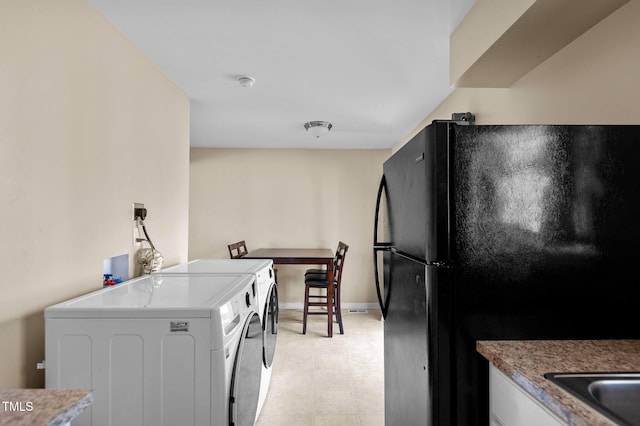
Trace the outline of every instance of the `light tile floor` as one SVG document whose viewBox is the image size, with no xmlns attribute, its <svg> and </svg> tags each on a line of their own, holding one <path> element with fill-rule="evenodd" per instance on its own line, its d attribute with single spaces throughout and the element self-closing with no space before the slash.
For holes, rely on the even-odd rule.
<svg viewBox="0 0 640 426">
<path fill-rule="evenodd" d="M 270 389 L 256 426 L 384 426 L 384 404 L 383 327 L 379 310 L 371 310 L 367 313 L 351 313 L 343 311 L 344 336 L 340 334 L 336 323 L 333 338 L 327 338 L 327 318 L 321 315 L 309 317 L 306 335 L 302 335 L 302 311 L 289 310 L 280 312 L 279 330 Z"/>
</svg>

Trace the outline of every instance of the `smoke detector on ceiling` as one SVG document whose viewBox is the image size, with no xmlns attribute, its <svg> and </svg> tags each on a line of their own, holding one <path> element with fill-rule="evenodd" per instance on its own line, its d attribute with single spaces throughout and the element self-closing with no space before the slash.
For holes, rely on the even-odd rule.
<svg viewBox="0 0 640 426">
<path fill-rule="evenodd" d="M 249 88 L 253 87 L 254 83 L 255 83 L 255 79 L 249 76 L 241 76 L 237 79 L 238 81 L 242 87 Z"/>
</svg>

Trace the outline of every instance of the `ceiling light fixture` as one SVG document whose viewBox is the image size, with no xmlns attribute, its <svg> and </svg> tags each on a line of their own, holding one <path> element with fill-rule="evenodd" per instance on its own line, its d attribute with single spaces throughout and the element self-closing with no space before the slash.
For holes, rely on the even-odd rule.
<svg viewBox="0 0 640 426">
<path fill-rule="evenodd" d="M 333 126 L 330 122 L 322 121 L 311 121 L 304 124 L 305 129 L 312 135 L 318 138 L 322 135 L 327 133 L 331 130 Z"/>
<path fill-rule="evenodd" d="M 249 76 L 241 76 L 237 79 L 238 81 L 242 87 L 249 88 L 253 87 L 254 83 L 255 83 L 255 79 Z"/>
</svg>

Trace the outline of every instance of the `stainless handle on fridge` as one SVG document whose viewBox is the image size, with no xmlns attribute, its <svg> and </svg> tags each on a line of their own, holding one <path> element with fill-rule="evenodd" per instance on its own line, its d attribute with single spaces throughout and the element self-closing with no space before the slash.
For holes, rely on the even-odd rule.
<svg viewBox="0 0 640 426">
<path fill-rule="evenodd" d="M 392 243 L 388 242 L 382 242 L 378 241 L 378 230 L 380 207 L 383 192 L 386 194 L 386 181 L 384 175 L 381 180 L 377 195 L 374 223 L 373 251 L 374 261 L 374 272 L 376 291 L 381 311 L 383 318 L 386 318 L 387 308 L 385 301 L 383 299 L 380 284 L 378 258 L 378 252 L 383 251 L 390 251 L 392 247 Z"/>
</svg>

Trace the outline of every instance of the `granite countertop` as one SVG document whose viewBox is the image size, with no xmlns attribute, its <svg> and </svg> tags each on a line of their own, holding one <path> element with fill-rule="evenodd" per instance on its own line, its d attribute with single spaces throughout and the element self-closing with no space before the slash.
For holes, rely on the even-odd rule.
<svg viewBox="0 0 640 426">
<path fill-rule="evenodd" d="M 640 340 L 533 340 L 531 341 L 477 341 L 477 351 L 556 415 L 570 425 L 585 426 L 608 426 L 616 424 L 561 388 L 544 378 L 544 374 L 550 372 L 640 372 Z"/>
<path fill-rule="evenodd" d="M 78 390 L 27 389 L 0 389 L 0 426 L 8 425 L 15 426 L 52 426 L 65 425 L 78 415 L 93 402 L 93 395 L 92 391 Z"/>
</svg>

